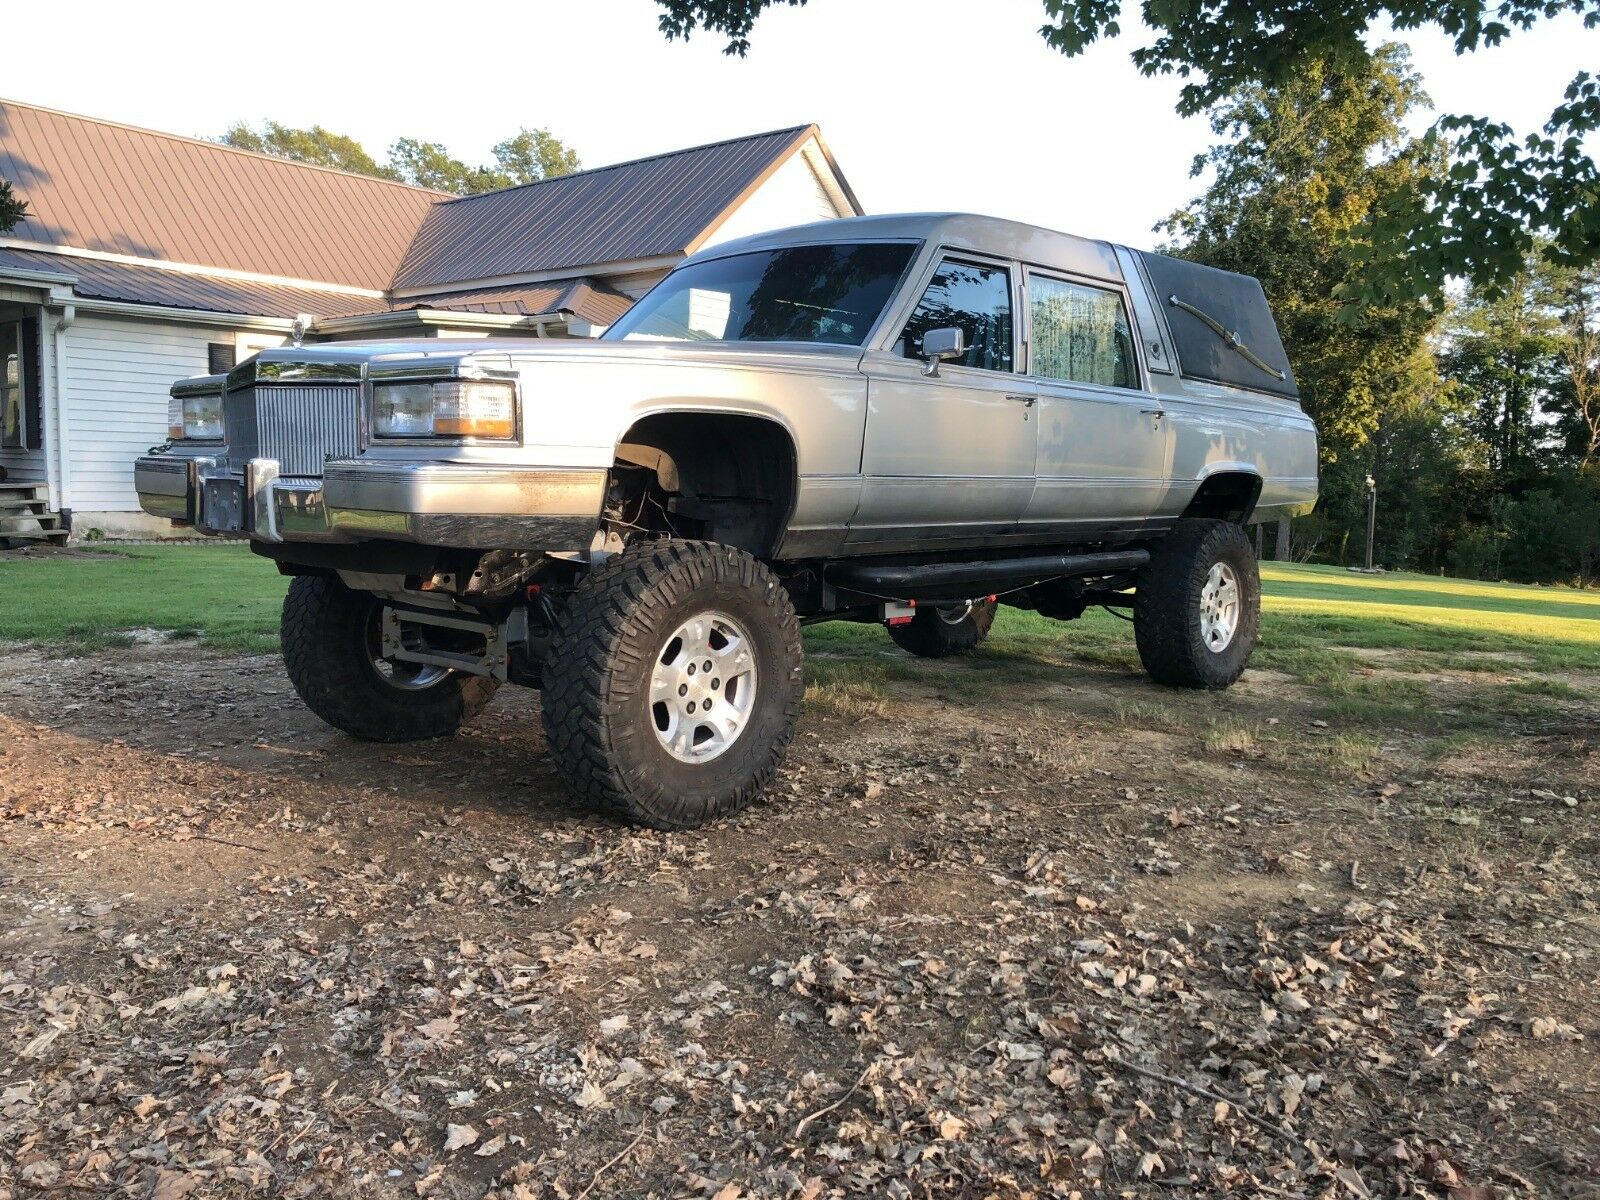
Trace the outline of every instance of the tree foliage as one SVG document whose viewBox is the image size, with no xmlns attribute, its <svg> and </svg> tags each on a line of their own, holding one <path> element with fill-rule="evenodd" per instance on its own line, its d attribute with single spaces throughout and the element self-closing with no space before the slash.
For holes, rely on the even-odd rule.
<svg viewBox="0 0 1600 1200">
<path fill-rule="evenodd" d="M 493 147 L 494 163 L 475 167 L 451 155 L 443 144 L 402 137 L 391 146 L 386 161 L 380 163 L 355 139 L 315 125 L 308 129 L 298 129 L 267 120 L 258 130 L 242 122 L 234 124 L 218 140 L 225 144 L 293 160 L 460 194 L 472 194 L 534 182 L 579 170 L 579 155 L 546 128 L 524 129 Z"/>
<path fill-rule="evenodd" d="M 1563 379 L 1562 278 L 1535 254 L 1504 288 L 1493 294 L 1471 288 L 1453 308 L 1441 367 L 1467 400 L 1466 419 L 1476 440 L 1484 447 L 1491 470 L 1511 482 L 1535 470 L 1541 449 L 1541 413 L 1550 410 Z"/>
<path fill-rule="evenodd" d="M 1600 269 L 1577 271 L 1555 265 L 1539 244 L 1531 247 L 1512 276 L 1495 287 L 1468 287 L 1443 312 L 1425 297 L 1373 298 L 1367 287 L 1373 214 L 1403 209 L 1452 167 L 1437 141 L 1406 137 L 1407 115 L 1426 102 L 1403 48 L 1390 44 L 1352 66 L 1315 62 L 1281 87 L 1248 86 L 1209 110 L 1218 144 L 1194 164 L 1208 182 L 1202 194 L 1164 223 L 1176 254 L 1259 277 L 1273 305 L 1308 410 L 1318 421 L 1324 454 L 1318 510 L 1296 524 L 1299 552 L 1342 562 L 1360 561 L 1365 551 L 1368 475 L 1376 482 L 1379 506 L 1375 560 L 1389 565 L 1531 581 L 1592 580 L 1600 570 L 1600 467 L 1589 448 L 1600 407 Z"/>
<path fill-rule="evenodd" d="M 1431 305 L 1419 300 L 1345 303 L 1335 297 L 1361 293 L 1370 264 L 1367 257 L 1369 221 L 1373 210 L 1415 193 L 1445 169 L 1432 148 L 1406 137 L 1404 119 L 1426 100 L 1403 47 L 1388 44 L 1349 73 L 1324 62 L 1313 63 L 1280 89 L 1252 85 L 1211 109 L 1211 128 L 1222 141 L 1195 161 L 1192 174 L 1211 178 L 1205 192 L 1162 224 L 1184 257 L 1259 278 L 1271 301 L 1308 411 L 1318 422 L 1326 458 L 1335 460 L 1362 446 L 1379 426 L 1386 404 L 1430 383 L 1417 375 L 1418 354 L 1437 319 Z"/>
<path fill-rule="evenodd" d="M 236 122 L 218 139 L 222 144 L 301 162 L 382 178 L 398 179 L 399 175 L 390 167 L 381 164 L 354 138 L 333 132 L 319 125 L 304 129 L 290 127 L 268 119 L 258 130 L 242 122 Z"/>
<path fill-rule="evenodd" d="M 1562 262 L 1579 265 L 1600 260 L 1600 170 L 1582 140 L 1600 128 L 1600 81 L 1584 71 L 1575 77 L 1541 131 L 1519 141 L 1512 128 L 1487 116 L 1446 115 L 1428 136 L 1438 147 L 1454 140 L 1457 150 L 1451 170 L 1374 213 L 1369 269 L 1362 274 L 1363 295 L 1393 301 L 1441 297 L 1448 278 L 1460 276 L 1490 289 L 1512 281 L 1537 238 Z M 1439 29 L 1452 39 L 1458 54 L 1498 45 L 1515 32 L 1563 13 L 1579 14 L 1587 29 L 1600 25 L 1600 0 L 1353 0 L 1144 0 L 1125 17 L 1123 0 L 1043 0 L 1046 22 L 1039 31 L 1048 43 L 1070 57 L 1141 22 L 1154 36 L 1131 53 L 1135 65 L 1146 75 L 1174 75 L 1184 80 L 1177 109 L 1189 116 L 1254 88 L 1283 89 L 1312 67 L 1358 78 L 1368 70 L 1373 30 Z M 806 0 L 659 0 L 661 30 L 670 38 L 688 38 L 697 28 L 726 37 L 728 53 L 745 54 L 756 17 L 775 4 L 802 5 Z"/>
<path fill-rule="evenodd" d="M 26 216 L 27 204 L 15 195 L 12 185 L 8 181 L 0 180 L 0 233 L 4 233 L 16 225 Z"/>
<path fill-rule="evenodd" d="M 1565 375 L 1556 407 L 1556 427 L 1569 452 L 1578 458 L 1581 468 L 1600 467 L 1600 264 L 1570 274 L 1564 289 L 1561 355 Z"/>
</svg>

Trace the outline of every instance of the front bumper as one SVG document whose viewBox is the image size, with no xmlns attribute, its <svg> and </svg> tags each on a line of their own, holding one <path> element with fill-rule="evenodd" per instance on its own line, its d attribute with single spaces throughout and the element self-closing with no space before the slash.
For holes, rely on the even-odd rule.
<svg viewBox="0 0 1600 1200">
<path fill-rule="evenodd" d="M 204 533 L 244 535 L 264 542 L 349 542 L 384 539 L 459 548 L 586 548 L 595 533 L 604 495 L 606 472 L 598 469 L 528 467 L 424 461 L 329 461 L 321 478 L 281 478 L 276 460 L 253 458 L 241 468 L 218 459 L 154 455 L 135 460 L 135 487 L 145 512 L 191 524 Z"/>
</svg>

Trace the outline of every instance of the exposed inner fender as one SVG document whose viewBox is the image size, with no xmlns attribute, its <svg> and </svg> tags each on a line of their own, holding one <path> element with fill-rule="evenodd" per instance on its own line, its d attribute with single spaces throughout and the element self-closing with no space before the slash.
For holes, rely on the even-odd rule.
<svg viewBox="0 0 1600 1200">
<path fill-rule="evenodd" d="M 776 551 L 794 509 L 798 491 L 797 456 L 789 432 L 774 420 L 738 414 L 686 412 L 651 415 L 640 420 L 619 441 L 608 486 L 603 520 L 607 527 L 625 537 L 652 534 L 708 539 L 742 549 L 760 558 L 770 558 Z"/>
</svg>

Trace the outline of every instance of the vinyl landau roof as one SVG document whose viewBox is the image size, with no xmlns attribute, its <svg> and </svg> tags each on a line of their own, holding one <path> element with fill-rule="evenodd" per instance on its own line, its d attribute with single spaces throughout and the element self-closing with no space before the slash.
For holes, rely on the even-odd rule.
<svg viewBox="0 0 1600 1200">
<path fill-rule="evenodd" d="M 0 173 L 29 205 L 27 217 L 5 236 L 35 245 L 6 251 L 15 265 L 76 275 L 103 298 L 218 311 L 288 313 L 302 309 L 328 315 L 425 305 L 514 312 L 547 298 L 582 302 L 596 321 L 619 310 L 622 297 L 600 283 L 569 297 L 571 279 L 554 288 L 495 288 L 498 280 L 652 258 L 686 253 L 817 130 L 811 124 L 644 158 L 476 196 L 463 197 L 0 99 Z M 133 264 L 49 254 L 41 248 L 55 246 L 276 277 L 273 281 L 211 279 Z M 296 279 L 374 292 L 403 291 L 404 297 L 355 296 L 292 286 Z"/>
</svg>

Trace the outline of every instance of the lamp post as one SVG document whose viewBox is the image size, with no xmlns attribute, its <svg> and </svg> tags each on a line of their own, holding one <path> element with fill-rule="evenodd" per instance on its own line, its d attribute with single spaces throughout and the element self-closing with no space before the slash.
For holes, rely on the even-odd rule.
<svg viewBox="0 0 1600 1200">
<path fill-rule="evenodd" d="M 1370 572 L 1374 569 L 1373 546 L 1375 529 L 1376 493 L 1376 483 L 1373 475 L 1369 474 L 1364 478 L 1367 491 L 1367 529 L 1366 542 L 1365 569 Z"/>
</svg>

